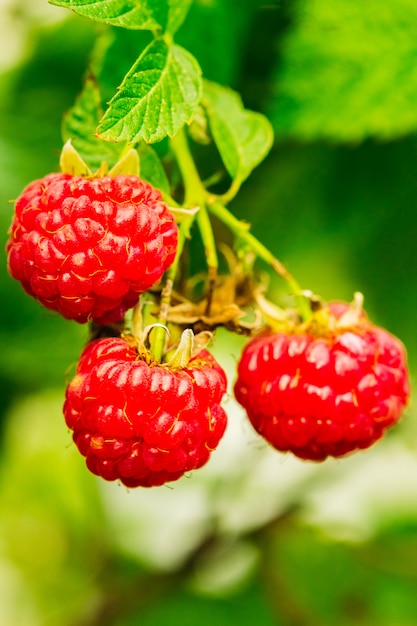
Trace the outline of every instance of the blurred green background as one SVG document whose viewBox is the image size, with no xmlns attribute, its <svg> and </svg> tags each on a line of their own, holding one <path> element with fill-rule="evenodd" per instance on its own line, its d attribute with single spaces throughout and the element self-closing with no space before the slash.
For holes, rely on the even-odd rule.
<svg viewBox="0 0 417 626">
<path fill-rule="evenodd" d="M 225 402 L 230 421 L 227 435 L 205 468 L 169 487 L 131 491 L 90 476 L 72 443 L 61 414 L 65 384 L 86 339 L 86 329 L 41 309 L 7 274 L 4 255 L 0 271 L 0 626 L 195 626 L 251 625 L 302 626 L 414 626 L 417 621 L 417 422 L 412 404 L 401 423 L 371 450 L 337 461 L 314 465 L 276 453 L 259 441 L 231 397 Z M 417 259 L 416 255 L 417 123 L 417 5 L 414 0 L 390 0 L 353 3 L 348 0 L 284 0 L 276 2 L 225 0 L 195 0 L 177 39 L 197 56 L 206 76 L 241 91 L 246 106 L 266 113 L 274 125 L 277 140 L 269 157 L 250 177 L 232 206 L 235 213 L 252 223 L 253 232 L 285 262 L 301 284 L 328 299 L 351 299 L 354 291 L 363 291 L 369 317 L 401 338 L 408 348 L 413 383 L 417 369 Z M 0 1 L 0 195 L 3 250 L 16 197 L 31 180 L 57 170 L 62 116 L 74 103 L 98 29 L 91 23 L 39 0 Z M 219 332 L 214 350 L 232 378 L 243 339 Z M 282 285 L 272 279 L 270 293 L 281 293 Z"/>
</svg>

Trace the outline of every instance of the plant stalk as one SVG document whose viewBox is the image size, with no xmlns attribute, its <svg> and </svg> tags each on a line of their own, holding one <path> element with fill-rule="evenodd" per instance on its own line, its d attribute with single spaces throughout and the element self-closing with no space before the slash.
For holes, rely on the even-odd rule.
<svg viewBox="0 0 417 626">
<path fill-rule="evenodd" d="M 273 270 L 278 275 L 286 281 L 297 300 L 303 320 L 307 321 L 311 316 L 309 304 L 298 283 L 283 264 L 250 232 L 249 225 L 236 218 L 226 207 L 217 200 L 212 199 L 208 204 L 209 211 L 230 228 L 233 233 L 248 244 L 258 257 L 265 261 Z"/>
<path fill-rule="evenodd" d="M 184 201 L 187 208 L 200 207 L 196 217 L 205 250 L 206 259 L 210 274 L 217 274 L 218 260 L 215 240 L 211 224 L 206 205 L 208 193 L 201 180 L 190 151 L 184 128 L 171 140 L 171 146 L 177 161 L 178 166 L 181 172 L 185 188 L 185 196 Z"/>
</svg>

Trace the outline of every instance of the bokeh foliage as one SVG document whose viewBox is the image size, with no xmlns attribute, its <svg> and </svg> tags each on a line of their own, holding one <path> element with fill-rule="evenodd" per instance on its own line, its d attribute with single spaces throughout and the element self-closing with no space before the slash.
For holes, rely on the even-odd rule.
<svg viewBox="0 0 417 626">
<path fill-rule="evenodd" d="M 281 65 L 274 69 L 273 88 L 274 98 L 270 105 L 270 113 L 279 136 L 315 140 L 324 138 L 334 141 L 360 141 L 368 137 L 394 139 L 415 131 L 417 123 L 415 104 L 417 93 L 417 69 L 415 63 L 417 51 L 417 7 L 413 0 L 386 0 L 382 7 L 375 0 L 365 3 L 350 3 L 345 0 L 311 2 L 307 0 L 296 3 L 294 24 L 285 39 Z"/>
<path fill-rule="evenodd" d="M 259 446 L 236 407 L 229 408 L 234 430 L 226 445 L 218 449 L 212 468 L 169 489 L 130 493 L 90 477 L 72 445 L 60 414 L 66 379 L 86 339 L 86 329 L 43 310 L 8 277 L 4 261 L 0 269 L 0 405 L 1 417 L 0 512 L 0 581 L 8 599 L 0 609 L 0 624 L 87 626 L 254 624 L 286 626 L 346 625 L 410 626 L 415 623 L 417 568 L 417 430 L 412 407 L 403 421 L 374 452 L 318 468 L 282 457 Z M 417 367 L 415 316 L 417 309 L 416 211 L 417 105 L 417 9 L 413 0 L 393 0 L 364 2 L 309 0 L 272 2 L 227 0 L 195 1 L 175 40 L 198 59 L 205 77 L 236 89 L 248 108 L 268 114 L 276 133 L 274 149 L 244 184 L 232 207 L 235 213 L 252 224 L 253 232 L 288 265 L 301 284 L 326 298 L 351 299 L 354 290 L 364 291 L 367 310 L 373 319 L 401 338 L 408 347 L 413 381 Z M 57 168 L 63 115 L 74 105 L 94 42 L 104 27 L 70 14 L 61 24 L 37 29 L 25 59 L 1 75 L 2 100 L 0 104 L 1 228 L 4 247 L 14 199 L 29 181 Z M 106 33 L 114 54 L 106 56 L 109 98 L 146 43 L 143 33 Z M 242 341 L 220 332 L 215 349 L 227 363 L 230 379 Z M 338 496 L 352 503 L 357 524 L 347 522 L 338 534 L 330 529 Z M 382 494 L 367 509 L 359 497 L 361 477 L 368 477 L 369 492 Z M 270 294 L 285 295 L 285 286 L 271 278 Z M 239 523 L 229 524 L 231 501 L 239 512 Z M 256 493 L 264 498 L 256 518 Z M 311 498 L 318 497 L 313 516 Z"/>
</svg>

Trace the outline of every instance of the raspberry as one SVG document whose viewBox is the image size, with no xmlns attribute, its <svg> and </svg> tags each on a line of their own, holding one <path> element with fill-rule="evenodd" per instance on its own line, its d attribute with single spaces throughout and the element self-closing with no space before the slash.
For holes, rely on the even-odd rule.
<svg viewBox="0 0 417 626">
<path fill-rule="evenodd" d="M 405 350 L 400 341 L 383 329 L 372 324 L 363 312 L 353 324 L 343 325 L 343 318 L 350 306 L 336 301 L 327 308 L 328 322 L 324 327 L 313 323 L 307 329 L 300 327 L 292 333 L 277 332 L 252 339 L 244 348 L 238 367 L 238 376 L 235 386 L 235 395 L 240 404 L 244 407 L 255 430 L 279 451 L 290 451 L 302 459 L 321 461 L 329 456 L 340 457 L 356 449 L 366 448 L 379 439 L 387 428 L 397 422 L 410 395 Z"/>
<path fill-rule="evenodd" d="M 50 309 L 58 311 L 65 317 L 83 323 L 92 320 L 100 324 L 120 321 L 128 308 L 135 305 L 140 294 L 159 281 L 165 271 L 173 262 L 177 246 L 177 228 L 172 215 L 161 199 L 161 193 L 135 176 L 123 175 L 91 179 L 56 173 L 31 183 L 17 200 L 10 238 L 7 245 L 9 271 L 14 278 L 20 281 L 25 291 Z"/>
<path fill-rule="evenodd" d="M 186 472 L 203 466 L 217 446 L 226 428 L 226 415 L 220 404 L 227 385 L 225 373 L 210 353 L 203 349 L 184 368 L 177 370 L 147 361 L 137 351 L 133 344 L 122 338 L 96 339 L 88 345 L 81 356 L 75 376 L 67 387 L 64 414 L 67 425 L 73 432 L 73 438 L 91 472 L 110 481 L 118 479 L 128 487 L 150 487 L 177 480 Z"/>
</svg>

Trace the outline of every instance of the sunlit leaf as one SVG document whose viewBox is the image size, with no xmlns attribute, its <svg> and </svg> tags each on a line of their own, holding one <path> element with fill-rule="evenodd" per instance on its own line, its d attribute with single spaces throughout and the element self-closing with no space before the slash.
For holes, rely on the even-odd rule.
<svg viewBox="0 0 417 626">
<path fill-rule="evenodd" d="M 137 59 L 153 39 L 152 34 L 147 31 L 136 31 L 120 28 L 105 28 L 96 39 L 95 45 L 90 56 L 90 65 L 91 71 L 97 79 L 100 90 L 102 108 L 101 117 L 108 103 L 115 94 L 117 89 Z"/>
<path fill-rule="evenodd" d="M 109 107 L 99 127 L 99 135 L 106 140 L 135 142 L 142 139 L 150 144 L 174 135 L 182 125 L 190 120 L 199 102 L 201 91 L 201 72 L 198 64 L 194 57 L 184 49 L 176 45 L 168 45 L 164 40 L 155 40 L 145 50 L 126 76 L 118 92 L 110 102 Z"/>
<path fill-rule="evenodd" d="M 68 8 L 85 17 L 112 25 L 130 29 L 159 31 L 174 33 L 183 22 L 192 0 L 50 0 L 51 4 Z"/>
<path fill-rule="evenodd" d="M 211 82 L 205 81 L 204 86 L 203 104 L 209 117 L 211 132 L 225 166 L 231 177 L 241 182 L 247 178 L 250 173 L 264 158 L 272 146 L 273 140 L 273 133 L 271 125 L 266 117 L 259 113 L 245 109 L 238 94 L 230 89 Z"/>
</svg>

